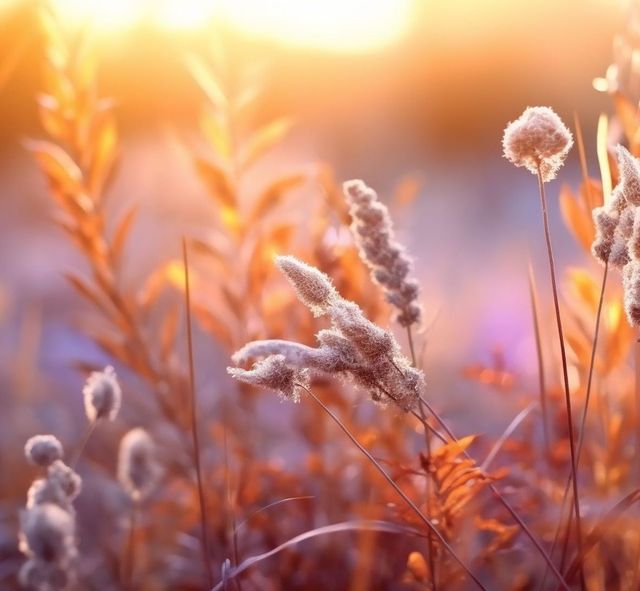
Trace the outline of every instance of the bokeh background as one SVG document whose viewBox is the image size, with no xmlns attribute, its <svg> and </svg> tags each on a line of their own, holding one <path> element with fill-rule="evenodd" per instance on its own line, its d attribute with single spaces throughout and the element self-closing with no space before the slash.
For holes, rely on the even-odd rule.
<svg viewBox="0 0 640 591">
<path fill-rule="evenodd" d="M 434 381 L 457 371 L 463 362 L 491 362 L 494 350 L 504 351 L 505 362 L 533 375 L 535 365 L 527 295 L 526 268 L 529 255 L 544 272 L 538 240 L 540 225 L 534 179 L 501 158 L 500 140 L 504 125 L 529 105 L 551 105 L 570 124 L 576 112 L 582 122 L 590 168 L 596 173 L 595 134 L 598 115 L 611 109 L 608 96 L 593 90 L 592 79 L 603 75 L 612 59 L 613 36 L 626 30 L 628 4 L 611 0 L 540 0 L 516 3 L 506 0 L 397 0 L 308 2 L 155 2 L 58 0 L 69 25 L 89 18 L 99 38 L 102 92 L 116 100 L 124 153 L 112 196 L 113 209 L 135 200 L 145 214 L 135 229 L 128 261 L 132 278 L 157 260 L 175 255 L 184 225 L 206 221 L 211 209 L 184 148 L 197 142 L 197 119 L 203 96 L 184 66 L 184 54 L 226 44 L 235 64 L 263 78 L 266 90 L 259 118 L 288 113 L 298 122 L 290 138 L 268 165 L 277 168 L 280 160 L 308 167 L 321 160 L 332 164 L 339 179 L 363 177 L 385 197 L 408 174 L 421 181 L 419 196 L 409 210 L 400 213 L 396 224 L 415 257 L 429 317 L 429 363 Z M 43 392 L 54 374 L 68 380 L 68 360 L 94 354 L 76 329 L 79 311 L 61 272 L 78 264 L 72 248 L 53 224 L 44 180 L 24 146 L 24 139 L 40 136 L 35 99 L 39 89 L 41 52 L 31 2 L 3 1 L 0 52 L 6 57 L 0 96 L 0 308 L 0 382 L 4 391 Z M 575 185 L 580 176 L 576 151 L 549 190 L 559 260 L 569 265 L 578 252 L 561 226 L 556 197 L 563 181 Z"/>
</svg>

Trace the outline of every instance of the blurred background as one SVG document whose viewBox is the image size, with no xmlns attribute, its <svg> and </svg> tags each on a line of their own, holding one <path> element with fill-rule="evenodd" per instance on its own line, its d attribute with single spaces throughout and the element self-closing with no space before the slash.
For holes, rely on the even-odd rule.
<svg viewBox="0 0 640 591">
<path fill-rule="evenodd" d="M 123 156 L 111 197 L 115 213 L 126 203 L 138 202 L 143 211 L 126 261 L 132 277 L 160 259 L 175 255 L 184 224 L 204 223 L 212 211 L 184 149 L 197 144 L 197 123 L 203 96 L 185 67 L 185 54 L 222 46 L 237 69 L 261 78 L 266 89 L 258 119 L 288 114 L 297 122 L 291 137 L 268 164 L 277 169 L 280 161 L 308 166 L 323 160 L 335 168 L 337 179 L 364 177 L 385 199 L 400 180 L 410 174 L 420 181 L 419 195 L 409 210 L 398 213 L 397 227 L 416 259 L 429 318 L 429 362 L 433 379 L 460 368 L 461 360 L 490 362 L 494 349 L 504 350 L 506 364 L 534 375 L 535 363 L 527 296 L 526 265 L 530 254 L 545 281 L 535 180 L 500 157 L 502 128 L 528 105 L 551 105 L 572 127 L 574 112 L 580 117 L 591 171 L 596 174 L 595 133 L 598 115 L 611 109 L 608 95 L 593 90 L 592 79 L 603 75 L 612 59 L 613 36 L 626 30 L 629 5 L 611 0 L 584 0 L 513 2 L 509 0 L 330 0 L 315 2 L 242 0 L 206 1 L 56 0 L 64 20 L 69 26 L 90 22 L 99 45 L 101 93 L 116 100 Z M 45 182 L 24 146 L 25 138 L 41 137 L 35 99 L 42 79 L 38 61 L 42 51 L 31 2 L 3 0 L 1 7 L 0 55 L 4 56 L 0 97 L 0 367 L 3 388 L 35 388 L 34 384 L 15 384 L 23 364 L 34 363 L 43 376 L 64 372 L 69 360 L 92 350 L 76 329 L 78 315 L 61 272 L 78 264 L 72 248 L 52 222 Z M 562 183 L 576 184 L 580 174 L 576 150 L 556 182 L 549 187 L 557 250 L 561 263 L 569 264 L 578 253 L 560 223 L 556 197 Z"/>
</svg>

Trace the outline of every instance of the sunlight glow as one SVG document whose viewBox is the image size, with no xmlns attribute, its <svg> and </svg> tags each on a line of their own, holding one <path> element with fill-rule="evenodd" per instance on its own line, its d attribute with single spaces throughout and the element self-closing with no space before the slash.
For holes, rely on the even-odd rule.
<svg viewBox="0 0 640 591">
<path fill-rule="evenodd" d="M 215 21 L 221 21 L 244 33 L 290 45 L 310 47 L 334 51 L 360 52 L 381 47 L 399 38 L 409 25 L 413 0 L 52 0 L 66 21 L 89 21 L 102 30 L 117 30 L 144 23 L 170 30 L 202 30 Z"/>
</svg>

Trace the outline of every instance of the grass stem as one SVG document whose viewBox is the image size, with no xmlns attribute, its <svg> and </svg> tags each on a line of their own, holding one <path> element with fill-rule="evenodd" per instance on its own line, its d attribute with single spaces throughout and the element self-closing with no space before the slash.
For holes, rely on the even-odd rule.
<svg viewBox="0 0 640 591">
<path fill-rule="evenodd" d="M 487 590 L 480 580 L 458 555 L 440 532 L 391 477 L 377 460 L 373 456 L 355 437 L 344 424 L 337 415 L 330 410 L 312 391 L 302 384 L 296 384 L 307 393 L 338 426 L 359 450 L 372 464 L 383 477 L 412 510 L 416 515 L 438 539 L 443 546 L 476 584 L 480 589 Z"/>
<path fill-rule="evenodd" d="M 203 560 L 210 589 L 214 583 L 211 561 L 210 548 L 207 523 L 207 511 L 202 476 L 199 439 L 197 421 L 197 415 L 195 385 L 195 379 L 192 326 L 188 255 L 186 241 L 183 237 L 182 242 L 183 262 L 184 266 L 185 300 L 187 337 L 189 365 L 189 385 L 191 420 L 191 428 L 193 444 L 193 460 L 196 473 L 200 512 L 201 537 Z"/>
<path fill-rule="evenodd" d="M 542 172 L 538 166 L 538 183 L 546 246 L 547 250 L 555 313 L 561 356 L 569 441 L 570 445 L 571 477 L 573 485 L 573 502 L 576 520 L 576 538 L 578 553 L 582 554 L 582 530 L 577 473 L 577 454 L 573 420 L 571 399 L 569 386 L 568 367 L 563 328 L 560 310 L 555 267 L 546 197 Z M 581 564 L 580 570 L 581 588 L 585 590 L 584 572 Z"/>
</svg>

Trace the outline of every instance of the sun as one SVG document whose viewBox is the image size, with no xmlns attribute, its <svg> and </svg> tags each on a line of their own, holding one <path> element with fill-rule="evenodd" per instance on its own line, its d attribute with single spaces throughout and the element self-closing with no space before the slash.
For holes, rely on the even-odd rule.
<svg viewBox="0 0 640 591">
<path fill-rule="evenodd" d="M 246 34 L 276 41 L 283 44 L 343 52 L 360 52 L 382 47 L 400 38 L 410 24 L 411 10 L 415 0 L 52 0 L 67 21 L 89 20 L 102 30 L 118 30 L 144 22 L 163 29 L 176 30 L 201 30 L 219 20 Z"/>
</svg>

